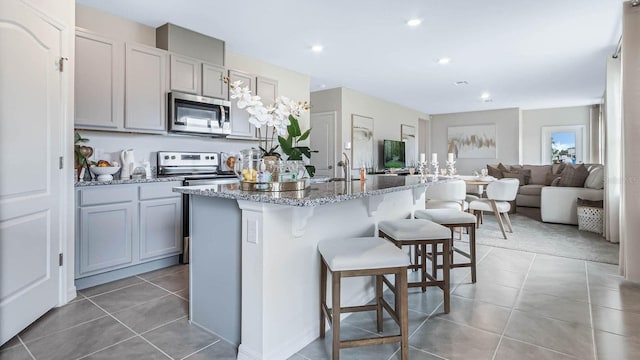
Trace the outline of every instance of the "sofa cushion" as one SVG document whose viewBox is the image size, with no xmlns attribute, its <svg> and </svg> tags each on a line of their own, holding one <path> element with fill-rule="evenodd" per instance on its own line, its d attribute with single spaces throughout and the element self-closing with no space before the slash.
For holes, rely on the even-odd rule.
<svg viewBox="0 0 640 360">
<path fill-rule="evenodd" d="M 487 165 L 488 175 L 496 178 L 499 179 L 503 178 L 502 171 L 496 167 L 490 166 L 492 165 Z"/>
<path fill-rule="evenodd" d="M 511 172 L 502 172 L 503 178 L 514 178 L 519 180 L 519 185 L 525 185 L 526 183 L 525 179 L 525 175 L 523 174 Z"/>
<path fill-rule="evenodd" d="M 564 187 L 584 187 L 585 181 L 588 177 L 589 173 L 587 169 L 583 163 L 577 166 L 567 165 L 563 171 L 560 178 L 559 186 Z"/>
<path fill-rule="evenodd" d="M 592 166 L 589 172 L 589 174 L 584 183 L 584 188 L 600 189 L 604 189 L 604 168 L 601 166 Z"/>
<path fill-rule="evenodd" d="M 531 174 L 529 184 L 533 184 L 548 185 L 549 183 L 547 179 L 547 174 L 551 173 L 551 165 L 524 165 L 522 169 L 530 170 Z"/>
<path fill-rule="evenodd" d="M 529 183 L 530 182 L 531 174 L 531 169 L 526 169 L 521 166 L 512 166 L 510 167 L 510 171 L 511 173 L 520 174 L 524 175 L 524 181 L 521 181 L 520 185 L 525 185 Z"/>
<path fill-rule="evenodd" d="M 517 193 L 524 195 L 529 195 L 540 196 L 542 188 L 546 185 L 536 184 L 527 184 L 529 185 L 524 185 L 519 188 L 519 192 Z"/>
</svg>

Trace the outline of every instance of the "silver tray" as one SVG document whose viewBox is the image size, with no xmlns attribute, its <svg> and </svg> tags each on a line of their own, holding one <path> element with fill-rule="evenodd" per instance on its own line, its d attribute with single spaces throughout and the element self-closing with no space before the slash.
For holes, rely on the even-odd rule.
<svg viewBox="0 0 640 360">
<path fill-rule="evenodd" d="M 297 181 L 285 182 L 256 182 L 240 181 L 240 186 L 241 190 L 246 191 L 258 191 L 271 192 L 294 191 L 299 191 L 307 189 L 310 185 L 309 179 L 302 179 Z"/>
</svg>

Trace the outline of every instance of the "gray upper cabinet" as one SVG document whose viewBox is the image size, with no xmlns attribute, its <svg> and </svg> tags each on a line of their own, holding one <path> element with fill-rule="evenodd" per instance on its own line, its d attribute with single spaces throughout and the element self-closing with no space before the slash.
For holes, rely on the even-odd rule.
<svg viewBox="0 0 640 360">
<path fill-rule="evenodd" d="M 105 38 L 88 32 L 77 30 L 75 40 L 75 52 L 76 56 L 75 71 L 75 126 L 88 129 L 117 130 L 123 128 L 124 74 L 124 43 Z"/>
<path fill-rule="evenodd" d="M 168 85 L 167 87 L 168 70 L 167 61 L 168 55 L 166 51 L 142 45 L 126 43 L 125 96 L 125 128 L 142 132 L 165 132 L 167 127 L 166 108 Z"/>
<path fill-rule="evenodd" d="M 263 103 L 267 106 L 274 103 L 278 95 L 278 81 L 273 79 L 257 76 L 256 81 L 256 93 L 261 99 Z M 273 127 L 268 127 L 262 130 L 260 135 L 263 139 L 267 138 L 270 139 L 273 131 Z"/>
<path fill-rule="evenodd" d="M 221 66 L 208 63 L 202 63 L 202 95 L 205 96 L 228 100 L 228 84 L 225 83 L 224 78 L 226 75 L 226 69 Z"/>
<path fill-rule="evenodd" d="M 200 94 L 200 80 L 201 62 L 195 59 L 173 54 L 170 57 L 170 89 L 173 91 L 177 91 L 195 94 Z"/>
<path fill-rule="evenodd" d="M 231 100 L 231 110 L 230 108 L 231 126 L 232 130 L 230 136 L 235 137 L 250 138 L 252 139 L 256 137 L 256 131 L 255 126 L 248 121 L 249 117 L 249 113 L 244 109 L 238 109 L 237 104 L 237 100 Z M 229 70 L 229 74 L 230 82 L 234 82 L 239 80 L 242 81 L 241 87 L 248 86 L 253 95 L 256 88 L 255 75 L 250 74 L 234 70 Z"/>
</svg>

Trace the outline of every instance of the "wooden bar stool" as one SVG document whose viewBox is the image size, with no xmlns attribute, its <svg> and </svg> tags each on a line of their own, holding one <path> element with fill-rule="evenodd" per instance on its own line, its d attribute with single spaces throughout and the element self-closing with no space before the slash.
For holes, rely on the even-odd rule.
<svg viewBox="0 0 640 360">
<path fill-rule="evenodd" d="M 402 251 L 387 241 L 378 237 L 365 237 L 361 238 L 337 239 L 322 240 L 318 244 L 318 249 L 321 256 L 320 267 L 320 337 L 325 338 L 325 321 L 328 320 L 333 330 L 332 347 L 332 360 L 339 360 L 340 348 L 346 348 L 400 342 L 401 346 L 401 360 L 408 360 L 408 336 L 407 269 L 410 264 L 409 257 Z M 382 311 L 383 307 L 400 327 L 400 334 L 388 336 L 377 336 L 369 338 L 340 341 L 340 314 L 354 312 L 375 310 L 377 314 L 377 330 L 381 333 L 383 329 L 382 318 Z M 371 305 L 340 307 L 340 290 L 342 277 L 376 276 L 376 304 Z M 389 284 L 384 275 L 395 275 L 395 285 L 389 288 L 394 292 L 396 301 L 394 309 L 383 298 L 383 281 Z M 332 308 L 327 307 L 327 268 L 332 272 Z"/>
<path fill-rule="evenodd" d="M 476 283 L 476 217 L 472 214 L 452 209 L 426 209 L 422 210 L 416 210 L 414 215 L 416 219 L 420 219 L 429 220 L 449 228 L 451 233 L 451 241 L 450 268 L 467 267 L 471 267 L 471 273 L 472 283 Z M 467 229 L 469 236 L 469 253 L 455 247 L 453 240 L 454 230 L 459 227 Z M 469 262 L 461 263 L 455 263 L 453 259 L 453 251 L 469 259 Z"/>
<path fill-rule="evenodd" d="M 401 220 L 382 221 L 378 224 L 379 232 L 379 236 L 389 240 L 395 244 L 399 248 L 406 245 L 412 246 L 417 246 L 420 254 L 415 263 L 408 268 L 421 270 L 421 281 L 413 282 L 408 282 L 408 287 L 421 287 L 424 293 L 427 286 L 438 286 L 444 291 L 444 309 L 445 313 L 449 313 L 450 309 L 450 275 L 449 270 L 450 260 L 448 256 L 442 256 L 442 264 L 438 265 L 438 246 L 441 245 L 444 253 L 449 253 L 451 244 L 450 230 L 446 227 L 440 225 L 428 220 L 416 219 L 399 219 Z M 442 279 L 438 281 L 437 268 L 442 268 L 443 272 Z M 431 273 L 427 272 L 427 259 L 430 259 L 432 264 Z M 427 252 L 427 246 L 431 246 L 431 251 Z"/>
</svg>

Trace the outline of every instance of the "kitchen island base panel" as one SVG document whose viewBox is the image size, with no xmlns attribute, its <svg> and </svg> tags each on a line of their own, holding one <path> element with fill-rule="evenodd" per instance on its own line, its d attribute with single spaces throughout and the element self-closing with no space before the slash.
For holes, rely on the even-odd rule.
<svg viewBox="0 0 640 360">
<path fill-rule="evenodd" d="M 424 196 L 410 189 L 309 208 L 265 203 L 246 200 L 233 200 L 215 197 L 191 195 L 192 230 L 191 293 L 191 320 L 234 343 L 234 338 L 224 335 L 236 327 L 219 323 L 223 317 L 235 321 L 228 315 L 241 311 L 239 322 L 240 334 L 238 359 L 267 360 L 288 358 L 318 337 L 319 320 L 317 310 L 319 306 L 319 256 L 316 245 L 321 239 L 372 236 L 377 233 L 377 222 L 381 220 L 409 218 L 415 209 L 424 208 Z M 342 285 L 341 295 L 344 306 L 366 303 L 375 297 L 374 282 L 371 278 L 348 278 Z M 216 243 L 215 246 L 198 246 L 200 242 Z M 233 276 L 241 274 L 241 281 Z M 237 295 L 238 302 L 231 301 Z M 234 216 L 239 223 L 232 222 Z"/>
<path fill-rule="evenodd" d="M 218 199 L 213 205 L 210 198 L 191 196 L 189 203 L 191 216 L 190 233 L 190 319 L 199 326 L 214 333 L 228 342 L 237 346 L 240 342 L 241 280 L 241 245 L 240 240 L 242 232 L 242 214 L 237 201 L 229 199 Z"/>
</svg>

